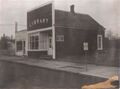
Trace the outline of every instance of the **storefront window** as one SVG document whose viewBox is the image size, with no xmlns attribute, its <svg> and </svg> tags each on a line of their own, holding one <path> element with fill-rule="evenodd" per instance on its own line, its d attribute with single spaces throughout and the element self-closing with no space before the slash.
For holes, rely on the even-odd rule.
<svg viewBox="0 0 120 89">
<path fill-rule="evenodd" d="M 30 49 L 38 49 L 39 47 L 39 36 L 30 36 Z"/>
</svg>

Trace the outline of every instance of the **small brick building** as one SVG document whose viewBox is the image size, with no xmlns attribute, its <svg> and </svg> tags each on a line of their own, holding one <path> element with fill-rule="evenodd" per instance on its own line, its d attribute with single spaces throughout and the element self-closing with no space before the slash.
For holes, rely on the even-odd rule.
<svg viewBox="0 0 120 89">
<path fill-rule="evenodd" d="M 28 11 L 27 16 L 27 42 L 26 42 L 28 46 L 26 52 L 27 50 L 27 55 L 33 57 L 38 57 L 38 58 L 42 56 L 50 56 L 54 59 L 61 57 L 68 56 L 73 56 L 82 55 L 84 52 L 84 50 L 88 50 L 88 53 L 93 53 L 97 50 L 103 50 L 104 34 L 105 28 L 102 26 L 97 22 L 90 16 L 86 14 L 84 14 L 76 13 L 74 10 L 74 6 L 73 4 L 70 8 L 70 11 L 66 11 L 58 10 L 54 8 L 54 4 L 53 2 L 49 2 L 49 3 L 42 5 L 38 8 Z M 88 45 L 84 45 L 85 42 Z"/>
</svg>

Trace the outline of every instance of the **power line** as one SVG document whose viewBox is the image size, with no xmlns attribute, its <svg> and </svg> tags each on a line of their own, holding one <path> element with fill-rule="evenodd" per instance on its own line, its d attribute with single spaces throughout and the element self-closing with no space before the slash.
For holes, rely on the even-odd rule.
<svg viewBox="0 0 120 89">
<path fill-rule="evenodd" d="M 16 24 L 0 24 L 0 26 L 11 26 Z M 18 24 L 18 26 L 22 26 L 26 27 L 26 25 Z"/>
<path fill-rule="evenodd" d="M 0 24 L 1 25 L 15 25 L 13 24 Z"/>
<path fill-rule="evenodd" d="M 26 25 L 18 24 L 18 26 L 28 26 Z"/>
</svg>

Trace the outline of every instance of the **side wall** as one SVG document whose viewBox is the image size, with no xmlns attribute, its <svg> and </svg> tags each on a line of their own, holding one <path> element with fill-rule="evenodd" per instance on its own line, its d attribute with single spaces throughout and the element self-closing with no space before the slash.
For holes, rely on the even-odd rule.
<svg viewBox="0 0 120 89">
<path fill-rule="evenodd" d="M 95 30 L 87 29 L 89 30 L 81 29 L 72 29 L 60 27 L 55 27 L 56 31 L 56 37 L 59 35 L 64 35 L 64 41 L 62 42 L 60 42 L 56 40 L 56 53 L 57 57 L 67 56 L 71 56 L 82 55 L 84 54 L 83 47 L 83 42 L 88 42 L 88 49 L 89 47 L 88 53 L 91 54 L 92 54 L 96 51 L 97 47 L 97 34 L 104 34 L 99 32 L 98 32 Z"/>
<path fill-rule="evenodd" d="M 19 31 L 15 33 L 15 53 L 18 57 L 19 56 L 27 55 L 27 30 L 21 30 L 23 31 Z M 18 41 L 22 41 L 22 50 L 17 50 L 17 43 Z M 25 54 L 24 52 L 25 50 Z M 24 42 L 25 42 L 25 43 L 24 44 Z"/>
</svg>

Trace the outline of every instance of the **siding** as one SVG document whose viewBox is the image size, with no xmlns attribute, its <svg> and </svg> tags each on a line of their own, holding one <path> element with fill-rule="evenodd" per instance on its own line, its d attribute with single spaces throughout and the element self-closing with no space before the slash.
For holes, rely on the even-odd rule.
<svg viewBox="0 0 120 89">
<path fill-rule="evenodd" d="M 82 55 L 84 53 L 83 48 L 83 42 L 88 42 L 89 46 L 89 52 L 90 54 L 95 52 L 97 48 L 97 31 L 95 30 L 90 30 L 92 31 L 80 29 L 73 29 L 56 27 L 56 36 L 59 35 L 64 35 L 64 42 L 60 42 L 56 41 L 56 50 L 57 54 L 56 52 L 57 57 L 62 56 L 68 56 L 72 55 L 70 56 Z"/>
</svg>

